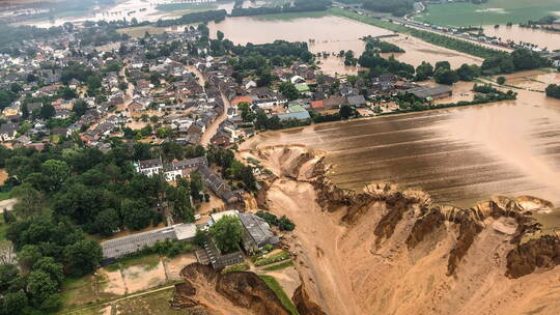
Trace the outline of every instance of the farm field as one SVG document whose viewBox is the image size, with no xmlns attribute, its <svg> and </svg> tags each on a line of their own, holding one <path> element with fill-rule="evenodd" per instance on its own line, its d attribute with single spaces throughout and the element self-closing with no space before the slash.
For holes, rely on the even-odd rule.
<svg viewBox="0 0 560 315">
<path fill-rule="evenodd" d="M 560 1 L 554 0 L 489 0 L 488 3 L 477 5 L 469 3 L 457 3 L 437 4 L 429 5 L 427 11 L 415 17 L 416 20 L 444 26 L 458 26 L 504 24 L 511 22 L 515 24 L 539 19 L 547 15 L 553 14 L 560 15 Z"/>
</svg>

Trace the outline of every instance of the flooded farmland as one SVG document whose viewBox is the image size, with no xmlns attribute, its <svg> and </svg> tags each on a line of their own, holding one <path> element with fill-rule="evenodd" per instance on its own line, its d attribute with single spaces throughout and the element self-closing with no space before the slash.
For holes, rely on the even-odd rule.
<svg viewBox="0 0 560 315">
<path fill-rule="evenodd" d="M 264 133 L 251 143 L 262 145 L 291 144 L 302 144 L 327 152 L 327 161 L 334 166 L 330 175 L 337 184 L 349 189 L 361 189 L 364 184 L 374 182 L 393 182 L 404 188 L 419 188 L 428 192 L 436 202 L 465 206 L 497 194 L 517 196 L 527 194 L 550 200 L 558 205 L 560 198 L 560 101 L 546 98 L 543 93 L 520 90 L 518 100 L 514 101 L 471 107 L 432 111 L 317 125 L 284 131 Z"/>
<path fill-rule="evenodd" d="M 385 36 L 394 34 L 393 32 L 380 28 L 345 18 L 334 16 L 324 16 L 320 17 L 312 17 L 296 18 L 287 20 L 281 19 L 265 19 L 254 17 L 233 17 L 219 23 L 209 23 L 211 36 L 215 36 L 218 30 L 223 32 L 227 38 L 238 44 L 245 44 L 249 42 L 256 44 L 271 42 L 271 38 L 292 41 L 302 41 L 308 43 L 310 51 L 317 53 L 326 52 L 330 54 L 335 54 L 342 50 L 353 50 L 357 57 L 364 51 L 365 45 L 361 38 L 365 36 Z M 482 64 L 481 59 L 429 44 L 413 37 L 398 35 L 399 36 L 383 38 L 384 40 L 394 43 L 404 49 L 406 53 L 394 55 L 398 59 L 416 66 L 423 61 L 427 61 L 433 64 L 442 60 L 448 60 L 454 68 L 464 63 L 475 64 Z M 326 59 L 321 59 L 321 69 L 330 74 L 339 73 L 354 73 L 358 70 L 353 67 L 345 67 L 341 59 L 332 56 Z"/>
<path fill-rule="evenodd" d="M 517 43 L 521 42 L 534 44 L 541 48 L 548 48 L 550 51 L 560 49 L 560 32 L 554 32 L 536 29 L 524 28 L 515 25 L 508 27 L 502 25 L 498 28 L 491 26 L 487 26 L 483 27 L 485 35 L 490 36 L 494 36 L 505 42 L 510 41 Z"/>
</svg>

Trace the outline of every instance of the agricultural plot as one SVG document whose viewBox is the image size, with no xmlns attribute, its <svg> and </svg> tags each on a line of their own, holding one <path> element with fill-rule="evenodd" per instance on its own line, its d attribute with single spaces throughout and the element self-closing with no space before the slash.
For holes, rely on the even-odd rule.
<svg viewBox="0 0 560 315">
<path fill-rule="evenodd" d="M 557 0 L 489 0 L 487 3 L 478 5 L 470 3 L 456 3 L 434 4 L 429 5 L 425 12 L 415 17 L 416 20 L 444 26 L 472 26 L 514 23 L 524 23 L 530 20 L 537 20 L 547 15 L 555 14 L 560 16 L 560 2 Z"/>
</svg>

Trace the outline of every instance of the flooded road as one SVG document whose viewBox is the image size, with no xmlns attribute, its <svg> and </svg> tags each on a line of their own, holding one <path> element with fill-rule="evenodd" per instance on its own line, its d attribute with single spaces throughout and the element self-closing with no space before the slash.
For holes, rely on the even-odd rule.
<svg viewBox="0 0 560 315">
<path fill-rule="evenodd" d="M 483 27 L 485 35 L 490 36 L 494 36 L 500 39 L 504 42 L 511 41 L 517 43 L 521 42 L 535 44 L 541 49 L 548 48 L 549 51 L 560 49 L 560 32 L 554 32 L 536 29 L 522 28 L 516 25 L 509 27 L 503 25 L 498 28 L 494 28 L 494 26 L 485 26 Z"/>
<path fill-rule="evenodd" d="M 519 90 L 519 100 L 481 106 L 441 110 L 317 125 L 285 131 L 264 133 L 252 142 L 261 145 L 290 144 L 304 144 L 327 152 L 327 162 L 335 165 L 330 176 L 338 184 L 346 188 L 361 189 L 364 184 L 375 182 L 383 183 L 388 182 L 396 183 L 405 188 L 419 188 L 428 192 L 436 202 L 465 206 L 498 194 L 514 196 L 529 194 L 560 204 L 560 101 L 547 98 L 542 93 Z"/>
</svg>

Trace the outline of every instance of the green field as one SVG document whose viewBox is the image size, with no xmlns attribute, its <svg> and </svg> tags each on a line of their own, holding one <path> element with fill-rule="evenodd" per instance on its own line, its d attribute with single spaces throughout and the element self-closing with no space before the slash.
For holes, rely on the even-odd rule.
<svg viewBox="0 0 560 315">
<path fill-rule="evenodd" d="M 428 5 L 427 11 L 415 17 L 416 20 L 444 26 L 477 26 L 482 25 L 505 24 L 509 22 L 516 24 L 521 23 L 525 23 L 529 20 L 537 20 L 547 15 L 556 14 L 560 17 L 560 1 L 556 0 L 489 0 L 488 3 L 477 5 L 469 3 L 456 3 L 436 4 Z"/>
<path fill-rule="evenodd" d="M 272 289 L 283 305 L 292 315 L 300 315 L 293 303 L 290 299 L 286 294 L 280 285 L 274 277 L 266 275 L 259 275 L 260 278 L 267 284 L 270 289 Z"/>
<path fill-rule="evenodd" d="M 183 11 L 186 13 L 200 11 L 205 11 L 214 10 L 218 7 L 216 4 L 206 3 L 197 4 L 189 3 L 167 3 L 161 4 L 156 6 L 156 10 L 163 12 Z"/>
</svg>

